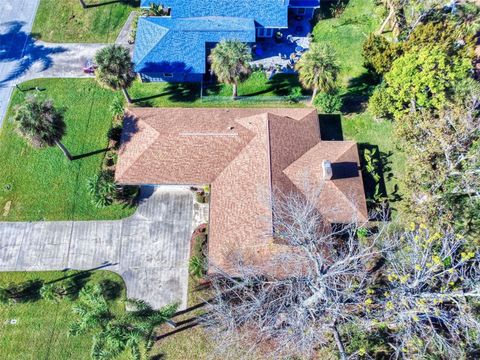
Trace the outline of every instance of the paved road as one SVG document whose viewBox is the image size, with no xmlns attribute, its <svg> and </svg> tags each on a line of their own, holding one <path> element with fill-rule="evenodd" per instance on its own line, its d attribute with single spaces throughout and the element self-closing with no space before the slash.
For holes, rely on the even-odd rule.
<svg viewBox="0 0 480 360">
<path fill-rule="evenodd" d="M 10 223 L 0 223 L 0 271 L 32 271 L 77 269 L 86 270 L 104 266 L 104 270 L 111 270 L 121 275 L 126 283 L 128 297 L 143 299 L 157 308 L 179 300 L 182 308 L 186 308 L 188 285 L 188 263 L 193 214 L 193 198 L 190 190 L 162 189 L 146 195 L 148 197 L 139 207 L 135 215 L 127 219 L 119 221 Z"/>
<path fill-rule="evenodd" d="M 26 34 L 30 33 L 38 5 L 39 0 L 0 0 L 0 128 L 6 111 L 10 97 L 12 89 L 9 82 L 4 82 L 5 77 L 14 72 L 23 57 L 24 51 L 28 43 Z"/>
</svg>

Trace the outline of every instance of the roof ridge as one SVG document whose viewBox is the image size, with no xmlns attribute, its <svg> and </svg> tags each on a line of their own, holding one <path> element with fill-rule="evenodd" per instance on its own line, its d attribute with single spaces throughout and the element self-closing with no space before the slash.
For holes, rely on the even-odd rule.
<svg viewBox="0 0 480 360">
<path fill-rule="evenodd" d="M 152 21 L 151 21 L 150 17 L 140 17 L 140 19 L 141 19 L 149 24 L 149 26 L 154 26 L 162 28 L 166 32 L 157 40 L 159 41 L 153 42 L 153 43 L 145 53 L 143 57 L 137 61 L 135 63 L 139 64 L 143 63 L 144 59 L 151 53 L 153 49 L 157 47 L 158 45 L 170 31 L 171 30 L 159 24 Z"/>
<path fill-rule="evenodd" d="M 346 194 L 336 185 L 335 180 L 335 179 L 331 180 L 330 181 L 334 187 L 337 191 L 337 192 L 341 194 L 342 196 L 347 202 L 351 208 L 352 212 L 352 214 L 354 214 L 357 221 L 358 221 L 358 214 L 362 215 L 359 208 L 357 208 L 350 198 L 348 198 Z M 353 223 L 353 218 L 352 221 Z"/>
<path fill-rule="evenodd" d="M 269 191 L 270 197 L 273 197 L 273 175 L 272 156 L 272 149 L 271 142 L 272 144 L 271 134 L 270 123 L 271 125 L 271 121 L 270 117 L 274 114 L 267 112 L 266 115 L 267 138 L 268 148 L 268 160 L 269 172 L 268 170 L 269 176 Z M 273 228 L 273 214 L 272 216 L 272 230 Z"/>
<path fill-rule="evenodd" d="M 234 119 L 235 122 L 253 134 L 252 139 L 251 137 L 250 141 L 246 142 L 242 148 L 236 155 L 217 175 L 214 179 L 213 178 L 211 185 L 212 183 L 212 186 L 216 179 L 220 177 L 226 170 L 238 157 L 249 145 L 258 135 L 258 133 L 244 126 L 239 120 L 244 119 L 251 117 L 252 116 L 247 116 L 236 119 Z"/>
</svg>

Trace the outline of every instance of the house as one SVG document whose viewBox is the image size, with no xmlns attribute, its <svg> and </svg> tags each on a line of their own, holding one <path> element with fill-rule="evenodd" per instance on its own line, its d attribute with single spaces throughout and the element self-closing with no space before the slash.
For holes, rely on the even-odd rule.
<svg viewBox="0 0 480 360">
<path fill-rule="evenodd" d="M 294 193 L 307 196 L 312 187 L 322 189 L 315 204 L 325 220 L 332 224 L 338 224 L 367 221 L 368 217 L 362 178 L 359 168 L 359 157 L 356 143 L 347 141 L 321 141 L 318 117 L 313 109 L 232 109 L 134 108 L 129 110 L 125 119 L 122 141 L 116 173 L 116 180 L 122 184 L 139 185 L 143 184 L 158 185 L 211 186 L 208 250 L 210 260 L 217 266 L 227 269 L 232 256 L 241 255 L 250 262 L 257 264 L 275 252 L 284 250 L 285 246 L 277 243 L 270 237 L 273 221 L 268 199 L 277 192 L 284 194 Z"/>
<path fill-rule="evenodd" d="M 236 1 L 226 0 L 207 1 L 201 0 L 142 0 L 141 7 L 149 7 L 150 3 L 161 4 L 167 9 L 169 16 L 153 17 L 141 17 L 138 22 L 134 53 L 135 70 L 144 81 L 193 82 L 200 82 L 207 71 L 207 58 L 210 50 L 221 40 L 237 40 L 253 44 L 258 38 L 266 38 L 273 37 L 277 30 L 289 28 L 289 13 L 300 17 L 311 18 L 315 9 L 319 7 L 321 0 L 240 0 Z"/>
</svg>

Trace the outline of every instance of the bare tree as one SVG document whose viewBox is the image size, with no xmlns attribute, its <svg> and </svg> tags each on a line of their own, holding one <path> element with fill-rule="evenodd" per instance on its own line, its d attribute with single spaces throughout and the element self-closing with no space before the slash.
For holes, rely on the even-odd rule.
<svg viewBox="0 0 480 360">
<path fill-rule="evenodd" d="M 210 276 L 214 296 L 207 306 L 207 311 L 201 321 L 213 338 L 223 358 L 254 358 L 254 354 L 260 353 L 262 358 L 287 358 L 300 355 L 309 358 L 321 347 L 335 345 L 342 360 L 356 356 L 347 352 L 346 339 L 354 335 L 347 333 L 354 327 L 370 334 L 378 334 L 386 329 L 388 334 L 383 340 L 391 345 L 393 354 L 398 358 L 437 350 L 452 355 L 461 353 L 467 344 L 479 344 L 480 327 L 469 299 L 480 297 L 478 261 L 476 253 L 466 249 L 464 241 L 451 234 L 430 233 L 424 225 L 404 231 L 394 231 L 386 225 L 380 225 L 376 231 L 359 231 L 358 225 L 348 225 L 340 229 L 328 226 L 314 205 L 319 193 L 312 192 L 308 198 L 296 194 L 280 195 L 272 203 L 274 224 L 271 236 L 278 243 L 285 244 L 285 251 L 273 255 L 262 264 L 252 265 L 240 255 L 233 259 L 229 271 L 211 267 L 215 274 Z"/>
<path fill-rule="evenodd" d="M 209 305 L 203 321 L 216 340 L 223 357 L 232 356 L 231 349 L 245 348 L 245 358 L 258 351 L 262 352 L 264 358 L 282 358 L 301 354 L 307 356 L 313 355 L 317 347 L 329 343 L 334 339 L 342 359 L 348 359 L 338 327 L 345 322 L 358 323 L 358 314 L 364 310 L 367 291 L 373 280 L 370 271 L 384 250 L 380 241 L 383 231 L 373 235 L 370 241 L 360 242 L 356 239 L 357 226 L 353 225 L 340 229 L 334 229 L 326 224 L 314 205 L 314 200 L 319 193 L 312 192 L 308 199 L 298 194 L 281 195 L 272 203 L 274 223 L 272 238 L 286 246 L 286 251 L 276 255 L 259 265 L 248 265 L 240 255 L 234 260 L 232 271 L 226 272 L 217 268 L 211 279 L 215 297 Z M 268 348 L 267 354 L 261 348 Z"/>
<path fill-rule="evenodd" d="M 480 106 L 480 87 L 476 81 L 470 80 L 458 86 L 464 94 L 460 94 L 442 110 L 434 114 L 426 110 L 421 110 L 404 116 L 401 122 L 396 122 L 396 131 L 401 140 L 402 147 L 409 153 L 409 160 L 406 167 L 405 181 L 409 190 L 406 194 L 404 203 L 412 217 L 431 225 L 439 226 L 445 229 L 451 227 L 463 232 L 474 238 L 480 232 L 480 223 L 478 219 L 478 212 L 480 201 L 480 120 L 479 112 Z"/>
<path fill-rule="evenodd" d="M 396 40 L 402 32 L 406 31 L 408 36 L 426 17 L 434 11 L 442 8 L 451 4 L 452 2 L 448 0 L 382 0 L 388 12 L 377 33 L 382 34 L 389 25 Z"/>
<path fill-rule="evenodd" d="M 415 230 L 403 233 L 401 243 L 395 236 L 396 250 L 386 254 L 385 287 L 370 300 L 371 306 L 376 309 L 374 317 L 380 322 L 390 327 L 393 341 L 392 346 L 395 350 L 397 357 L 404 356 L 411 359 L 415 354 L 421 359 L 426 354 L 432 354 L 436 351 L 447 358 L 454 358 L 462 355 L 469 346 L 478 346 L 480 339 L 480 324 L 478 316 L 473 309 L 474 303 L 480 296 L 480 272 L 477 252 L 467 249 L 465 241 L 452 234 L 433 233 L 423 226 Z"/>
</svg>

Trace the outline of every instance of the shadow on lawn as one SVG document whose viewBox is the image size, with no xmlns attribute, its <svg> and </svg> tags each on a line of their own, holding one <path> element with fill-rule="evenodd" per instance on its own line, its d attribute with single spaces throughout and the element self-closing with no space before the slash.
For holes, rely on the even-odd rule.
<svg viewBox="0 0 480 360">
<path fill-rule="evenodd" d="M 358 77 L 350 80 L 347 89 L 346 93 L 342 95 L 343 101 L 342 112 L 347 113 L 360 113 L 365 111 L 367 106 L 368 101 L 374 90 L 376 85 L 377 85 L 371 75 L 365 72 L 365 73 Z"/>
<path fill-rule="evenodd" d="M 107 262 L 100 266 L 88 270 L 80 271 L 72 271 L 68 269 L 63 270 L 67 275 L 61 277 L 57 279 L 46 282 L 40 279 L 29 280 L 19 283 L 11 283 L 2 287 L 4 297 L 15 303 L 22 303 L 33 302 L 42 299 L 41 290 L 44 285 L 50 285 L 57 284 L 63 288 L 64 294 L 61 296 L 67 296 L 72 300 L 77 298 L 80 291 L 86 285 L 90 278 L 93 271 L 101 269 L 110 266 L 117 265 Z M 105 296 L 109 299 L 114 299 L 120 296 L 122 289 L 121 285 L 109 279 L 104 279 L 100 284 Z"/>
<path fill-rule="evenodd" d="M 201 98 L 201 85 L 198 83 L 167 83 L 165 89 L 160 93 L 137 98 L 132 101 L 137 105 L 144 107 L 152 107 L 157 106 L 154 99 L 161 99 L 163 96 L 168 102 L 177 103 L 195 102 Z M 300 85 L 297 76 L 290 74 L 278 74 L 261 86 L 257 86 L 262 90 L 246 92 L 242 88 L 240 83 L 239 90 L 241 97 L 246 98 L 272 93 L 277 96 L 286 96 L 290 95 L 291 89 Z M 203 92 L 205 98 L 209 96 L 214 97 L 221 96 L 226 98 L 230 98 L 230 94 L 223 96 L 221 94 L 224 88 L 222 84 L 217 83 L 204 85 Z"/>
<path fill-rule="evenodd" d="M 263 95 L 268 93 L 272 93 L 277 96 L 286 96 L 290 95 L 291 89 L 300 86 L 297 76 L 292 74 L 277 74 L 270 79 L 265 82 L 265 87 L 260 90 L 246 93 L 242 90 L 242 83 L 239 87 L 239 92 L 242 97 L 251 97 Z M 216 84 L 210 85 L 204 89 L 207 95 L 211 95 L 218 96 L 222 89 L 222 84 Z"/>
<path fill-rule="evenodd" d="M 340 141 L 344 140 L 342 127 L 341 115 L 335 114 L 319 114 L 319 121 L 321 136 L 322 141 Z"/>
<path fill-rule="evenodd" d="M 200 84 L 196 83 L 168 83 L 164 91 L 160 93 L 134 99 L 133 101 L 136 105 L 144 107 L 152 107 L 156 105 L 153 100 L 165 97 L 168 101 L 175 102 L 193 102 L 200 98 Z"/>
<path fill-rule="evenodd" d="M 393 192 L 389 194 L 387 190 L 386 183 L 392 180 L 394 176 L 392 170 L 391 164 L 392 164 L 391 158 L 394 152 L 382 152 L 377 145 L 365 143 L 359 143 L 358 145 L 365 192 L 368 210 L 375 213 L 380 211 L 382 205 L 387 205 L 388 210 L 393 210 L 392 204 L 398 202 L 402 199 L 397 185 L 395 185 Z M 375 168 L 375 171 L 369 171 L 369 164 Z M 370 156 L 371 160 L 367 160 Z M 383 215 L 379 212 L 379 216 Z"/>
<path fill-rule="evenodd" d="M 72 161 L 81 159 L 99 154 L 108 152 L 108 151 L 112 149 L 109 147 L 107 148 L 94 151 L 79 155 L 72 156 Z"/>
<path fill-rule="evenodd" d="M 111 0 L 103 2 L 98 2 L 91 4 L 87 2 L 89 1 L 84 0 L 80 0 L 81 3 L 83 8 L 85 9 L 99 7 L 113 4 L 118 3 L 123 3 L 128 5 L 132 7 L 137 7 L 141 4 L 139 0 Z"/>
</svg>

